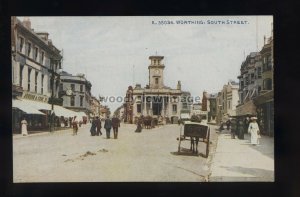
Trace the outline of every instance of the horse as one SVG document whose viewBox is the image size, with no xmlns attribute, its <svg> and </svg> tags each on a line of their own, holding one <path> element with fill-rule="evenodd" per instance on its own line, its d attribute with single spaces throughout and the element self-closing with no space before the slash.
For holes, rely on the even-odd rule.
<svg viewBox="0 0 300 197">
<path fill-rule="evenodd" d="M 152 117 L 150 116 L 146 116 L 143 121 L 143 122 L 145 129 L 149 129 L 152 128 L 152 124 L 151 126 L 152 121 Z"/>
<path fill-rule="evenodd" d="M 191 145 L 190 149 L 192 152 L 193 153 L 199 154 L 198 153 L 198 147 L 199 137 L 190 137 L 191 141 Z"/>
</svg>

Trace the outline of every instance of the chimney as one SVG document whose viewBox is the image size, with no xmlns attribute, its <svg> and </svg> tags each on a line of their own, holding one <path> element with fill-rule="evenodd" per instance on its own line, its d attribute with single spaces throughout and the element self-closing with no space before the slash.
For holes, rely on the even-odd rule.
<svg viewBox="0 0 300 197">
<path fill-rule="evenodd" d="M 178 81 L 177 85 L 177 89 L 180 90 L 181 90 L 181 81 Z"/>
<path fill-rule="evenodd" d="M 31 30 L 31 22 L 29 18 L 30 17 L 24 17 L 22 24 L 28 29 Z"/>
</svg>

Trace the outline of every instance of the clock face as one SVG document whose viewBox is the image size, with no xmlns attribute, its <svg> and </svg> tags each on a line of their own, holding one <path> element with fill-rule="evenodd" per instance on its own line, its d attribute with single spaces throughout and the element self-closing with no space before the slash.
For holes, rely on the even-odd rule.
<svg viewBox="0 0 300 197">
<path fill-rule="evenodd" d="M 72 91 L 73 90 L 69 89 L 67 90 L 66 91 L 67 96 L 68 95 L 72 95 Z"/>
<path fill-rule="evenodd" d="M 159 74 L 159 70 L 157 68 L 155 71 L 156 74 Z"/>
</svg>

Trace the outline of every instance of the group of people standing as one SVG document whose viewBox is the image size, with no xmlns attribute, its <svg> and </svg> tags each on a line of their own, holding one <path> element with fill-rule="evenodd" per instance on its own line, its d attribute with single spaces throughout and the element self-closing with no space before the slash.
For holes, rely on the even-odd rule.
<svg viewBox="0 0 300 197">
<path fill-rule="evenodd" d="M 254 117 L 247 117 L 243 119 L 241 117 L 235 118 L 230 119 L 226 121 L 227 130 L 231 129 L 231 138 L 234 139 L 236 134 L 239 140 L 240 139 L 244 139 L 244 135 L 245 133 L 249 133 L 251 135 L 250 142 L 253 145 L 258 145 L 259 143 L 259 138 L 261 138 L 260 133 L 260 129 L 258 124 L 256 120 L 257 120 L 257 118 L 253 116 Z M 220 131 L 224 130 L 224 123 L 221 123 L 221 125 L 219 129 Z"/>
<path fill-rule="evenodd" d="M 115 116 L 114 115 L 112 119 L 110 119 L 109 115 L 105 120 L 104 125 L 104 127 L 106 131 L 106 138 L 109 139 L 110 139 L 110 136 L 111 128 L 113 128 L 114 139 L 117 139 L 118 137 L 118 129 L 120 126 L 120 119 Z M 101 130 L 102 126 L 101 125 L 101 121 L 98 116 L 93 120 L 92 119 L 92 124 L 90 129 L 91 135 L 92 136 L 101 136 L 102 134 Z"/>
</svg>

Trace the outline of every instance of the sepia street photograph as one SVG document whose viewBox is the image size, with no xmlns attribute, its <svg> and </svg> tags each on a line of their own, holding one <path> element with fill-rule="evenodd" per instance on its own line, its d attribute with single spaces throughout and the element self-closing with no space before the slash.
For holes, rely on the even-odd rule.
<svg viewBox="0 0 300 197">
<path fill-rule="evenodd" d="M 70 182 L 275 182 L 274 156 L 274 72 L 273 15 L 228 15 L 226 16 L 75 16 L 11 16 L 12 107 L 13 183 Z"/>
</svg>

